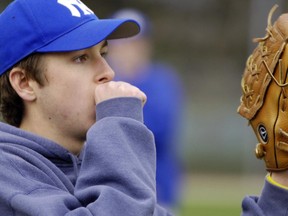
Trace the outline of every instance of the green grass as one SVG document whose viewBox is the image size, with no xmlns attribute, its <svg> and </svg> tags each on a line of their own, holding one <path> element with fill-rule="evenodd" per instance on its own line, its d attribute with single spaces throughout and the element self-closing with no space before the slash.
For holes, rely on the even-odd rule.
<svg viewBox="0 0 288 216">
<path fill-rule="evenodd" d="M 227 216 L 240 215 L 241 211 L 238 205 L 234 206 L 228 206 L 222 205 L 216 206 L 206 205 L 208 206 L 203 205 L 199 206 L 200 205 L 192 205 L 188 206 L 182 206 L 179 211 L 178 215 L 185 216 Z"/>
<path fill-rule="evenodd" d="M 264 182 L 264 176 L 251 175 L 219 174 L 188 174 L 185 183 L 183 186 L 183 199 L 177 209 L 176 216 L 240 216 L 241 212 L 241 206 L 242 200 L 245 195 L 256 195 L 260 193 Z"/>
</svg>

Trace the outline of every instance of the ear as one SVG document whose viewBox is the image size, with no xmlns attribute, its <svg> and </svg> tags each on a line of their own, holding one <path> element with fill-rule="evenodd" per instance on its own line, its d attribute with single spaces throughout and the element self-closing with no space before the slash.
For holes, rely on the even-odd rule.
<svg viewBox="0 0 288 216">
<path fill-rule="evenodd" d="M 16 67 L 10 71 L 9 78 L 11 85 L 13 88 L 17 93 L 24 101 L 32 101 L 36 99 L 36 96 L 32 85 L 31 84 L 32 80 L 27 78 L 26 73 L 23 69 Z"/>
</svg>

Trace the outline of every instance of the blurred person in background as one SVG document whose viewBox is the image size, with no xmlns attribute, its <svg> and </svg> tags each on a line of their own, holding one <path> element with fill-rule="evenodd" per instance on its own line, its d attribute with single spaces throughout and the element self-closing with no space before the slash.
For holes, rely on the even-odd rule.
<svg viewBox="0 0 288 216">
<path fill-rule="evenodd" d="M 178 153 L 181 137 L 180 138 L 181 119 L 183 107 L 183 87 L 176 71 L 170 66 L 166 64 L 152 61 L 153 49 L 152 40 L 152 27 L 151 22 L 146 15 L 138 10 L 130 8 L 126 8 L 118 11 L 111 17 L 118 18 L 130 17 L 140 22 L 141 30 L 140 34 L 129 39 L 121 39 L 117 41 L 113 41 L 109 42 L 110 50 L 108 57 L 108 62 L 117 72 L 115 79 L 128 82 L 138 87 L 146 94 L 148 99 L 144 111 L 145 118 L 144 121 L 148 128 L 152 130 L 155 137 L 157 156 L 157 170 L 156 174 L 157 192 L 158 200 L 161 204 L 174 209 L 179 201 L 181 191 L 181 165 Z"/>
</svg>

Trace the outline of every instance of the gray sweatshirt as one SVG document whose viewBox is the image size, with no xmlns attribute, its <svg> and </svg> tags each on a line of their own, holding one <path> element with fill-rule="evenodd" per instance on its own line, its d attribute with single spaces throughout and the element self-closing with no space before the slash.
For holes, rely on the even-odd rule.
<svg viewBox="0 0 288 216">
<path fill-rule="evenodd" d="M 75 215 L 84 216 L 88 215 L 107 216 L 153 216 L 171 215 L 157 204 L 155 188 L 155 147 L 153 135 L 146 127 L 143 122 L 141 101 L 135 98 L 117 98 L 100 103 L 96 109 L 97 122 L 88 130 L 85 146 L 80 156 L 76 156 L 52 141 L 4 123 L 0 123 L 0 209 L 1 215 L 10 216 L 22 215 L 53 216 Z"/>
</svg>

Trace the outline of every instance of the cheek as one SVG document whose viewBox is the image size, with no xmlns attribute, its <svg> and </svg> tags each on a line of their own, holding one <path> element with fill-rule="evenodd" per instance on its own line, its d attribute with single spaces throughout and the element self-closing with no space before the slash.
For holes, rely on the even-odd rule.
<svg viewBox="0 0 288 216">
<path fill-rule="evenodd" d="M 76 111 L 78 110 L 79 115 L 84 112 L 88 112 L 87 114 L 92 112 L 96 112 L 93 110 L 95 109 L 94 94 L 94 89 L 84 88 L 79 87 L 77 88 L 71 87 L 73 88 L 64 88 L 63 91 L 63 98 L 67 98 L 63 100 L 67 102 L 68 108 L 72 109 Z"/>
<path fill-rule="evenodd" d="M 64 118 L 78 118 L 80 119 L 86 116 L 90 118 L 95 118 L 95 111 L 94 92 L 94 88 L 83 85 L 80 83 L 73 83 L 66 81 L 68 82 L 55 83 L 55 85 L 47 86 L 42 95 L 41 100 L 47 105 L 45 106 L 54 107 L 54 110 Z"/>
<path fill-rule="evenodd" d="M 82 70 L 80 71 L 65 65 L 65 67 L 61 67 L 60 69 L 56 70 L 56 68 L 49 68 L 49 72 L 47 77 L 49 82 L 45 85 L 41 96 L 43 100 L 47 100 L 46 102 L 48 106 L 52 106 L 55 108 L 53 110 L 57 112 L 59 117 L 67 119 L 83 121 L 82 119 L 90 120 L 86 118 L 91 118 L 95 119 L 95 107 L 94 96 L 95 86 L 92 75 Z"/>
</svg>

